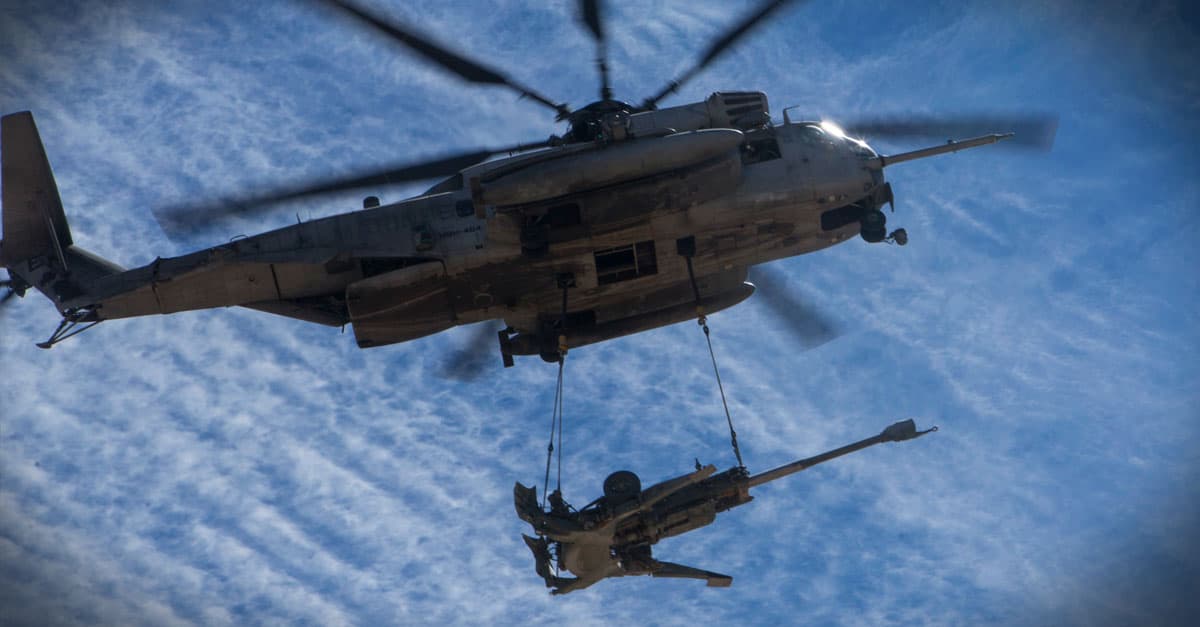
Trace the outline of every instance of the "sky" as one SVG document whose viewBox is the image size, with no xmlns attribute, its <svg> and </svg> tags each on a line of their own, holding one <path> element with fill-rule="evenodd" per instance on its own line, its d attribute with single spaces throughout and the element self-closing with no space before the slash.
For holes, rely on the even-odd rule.
<svg viewBox="0 0 1200 627">
<path fill-rule="evenodd" d="M 552 598 L 536 575 L 511 504 L 512 482 L 541 483 L 556 372 L 534 358 L 467 383 L 444 377 L 445 365 L 471 334 L 469 327 L 392 347 L 358 350 L 350 334 L 248 310 L 230 309 L 108 322 L 47 352 L 35 348 L 58 323 L 52 304 L 33 293 L 9 303 L 0 320 L 0 624 L 70 625 L 552 623 L 899 625 L 1186 624 L 1200 614 L 1200 360 L 1200 250 L 1197 246 L 1200 13 L 1182 3 L 964 2 L 808 2 L 788 9 L 662 104 L 695 103 L 714 91 L 763 90 L 775 115 L 838 120 L 878 114 L 1049 111 L 1061 116 L 1056 143 L 1048 154 L 989 147 L 888 168 L 906 248 L 855 241 L 774 264 L 796 295 L 840 322 L 843 336 L 803 352 L 755 297 L 708 320 L 743 454 L 750 471 L 761 471 L 865 437 L 904 417 L 941 430 L 918 441 L 879 446 L 756 490 L 755 502 L 721 515 L 713 526 L 656 545 L 656 557 L 733 575 L 730 589 L 706 589 L 700 582 L 626 578 Z M 174 242 L 160 231 L 151 209 L 270 185 L 562 133 L 551 112 L 499 88 L 469 86 L 309 2 L 0 2 L 0 113 L 33 110 L 77 244 L 129 268 L 302 219 L 353 210 L 358 196 L 306 202 Z M 690 322 L 572 351 L 566 365 L 563 487 L 569 501 L 586 504 L 612 470 L 633 469 L 647 484 L 690 471 L 694 458 L 726 469 L 734 463 L 702 333 Z M 369 5 L 576 107 L 597 96 L 593 48 L 571 2 L 377 2 Z M 639 101 L 689 65 L 710 38 L 754 6 L 749 2 L 608 2 L 612 83 L 619 98 Z M 418 186 L 378 191 L 386 203 L 420 192 Z M 924 146 L 916 141 L 876 144 L 885 154 Z"/>
</svg>

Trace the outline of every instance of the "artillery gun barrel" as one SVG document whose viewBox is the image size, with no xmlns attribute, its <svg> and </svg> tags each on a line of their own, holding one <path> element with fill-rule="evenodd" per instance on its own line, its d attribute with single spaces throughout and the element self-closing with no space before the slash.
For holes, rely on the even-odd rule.
<svg viewBox="0 0 1200 627">
<path fill-rule="evenodd" d="M 883 442 L 901 441 L 916 438 L 937 430 L 937 426 L 925 431 L 917 431 L 912 419 L 895 423 L 877 435 L 815 456 L 799 460 L 753 476 L 748 479 L 748 487 L 754 487 L 804 470 L 818 464 L 858 451 Z"/>
</svg>

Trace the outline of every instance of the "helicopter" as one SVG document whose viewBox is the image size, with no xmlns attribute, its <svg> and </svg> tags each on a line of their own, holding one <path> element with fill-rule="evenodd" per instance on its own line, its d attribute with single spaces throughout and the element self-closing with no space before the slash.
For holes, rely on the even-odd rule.
<svg viewBox="0 0 1200 627">
<path fill-rule="evenodd" d="M 875 436 L 814 456 L 796 461 L 753 476 L 741 465 L 717 474 L 715 466 L 696 463 L 695 471 L 656 484 L 642 491 L 640 477 L 627 469 L 610 474 L 603 483 L 603 496 L 575 511 L 557 490 L 549 495 L 550 508 L 547 512 L 538 504 L 536 488 L 514 484 L 514 506 L 520 518 L 531 525 L 537 537 L 522 536 L 535 558 L 537 572 L 556 596 L 585 588 L 606 578 L 643 575 L 659 578 L 680 578 L 704 580 L 708 587 L 730 587 L 733 577 L 653 558 L 651 546 L 666 538 L 677 536 L 712 524 L 720 513 L 753 501 L 750 489 L 877 444 L 910 440 L 937 431 L 937 426 L 919 432 L 911 419 L 894 423 Z M 563 569 L 577 575 L 573 578 L 554 574 Z"/>
<path fill-rule="evenodd" d="M 154 215 L 169 237 L 191 231 L 232 215 L 247 215 L 282 202 L 335 192 L 441 178 L 420 196 L 387 205 L 368 195 L 358 211 L 302 222 L 129 270 L 75 245 L 42 141 L 30 111 L 0 118 L 0 155 L 3 161 L 3 232 L 0 261 L 9 274 L 2 302 L 35 288 L 53 301 L 62 319 L 41 348 L 48 348 L 107 320 L 221 307 L 238 306 L 333 327 L 351 326 L 359 348 L 386 346 L 483 321 L 503 320 L 497 338 L 503 365 L 512 366 L 514 356 L 537 355 L 556 362 L 567 345 L 574 348 L 689 320 L 699 311 L 716 312 L 747 300 L 757 288 L 747 280 L 753 266 L 759 286 L 771 283 L 767 262 L 821 250 L 853 239 L 905 245 L 905 229 L 889 230 L 883 207 L 895 204 L 891 185 L 882 174 L 889 165 L 1018 138 L 1043 147 L 1057 123 L 1047 116 L 881 119 L 849 122 L 845 128 L 876 137 L 909 137 L 990 129 L 977 136 L 886 156 L 831 121 L 793 121 L 785 108 L 781 125 L 773 121 L 765 92 L 721 90 L 698 102 L 661 108 L 660 103 L 789 2 L 768 0 L 713 40 L 696 64 L 638 105 L 614 99 L 609 80 L 606 30 L 600 0 L 581 0 L 580 20 L 596 41 L 601 100 L 574 110 L 509 77 L 348 0 L 321 0 L 316 3 L 404 47 L 466 81 L 503 87 L 553 111 L 568 131 L 541 141 L 462 153 L 427 162 L 402 164 L 355 176 L 297 184 L 218 203 L 197 203 L 157 210 Z M 785 304 L 808 335 L 829 336 L 829 326 L 797 305 Z"/>
</svg>

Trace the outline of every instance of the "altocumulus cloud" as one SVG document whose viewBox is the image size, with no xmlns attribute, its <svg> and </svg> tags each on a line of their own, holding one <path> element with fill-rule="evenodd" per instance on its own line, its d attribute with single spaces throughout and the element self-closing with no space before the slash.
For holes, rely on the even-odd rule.
<svg viewBox="0 0 1200 627">
<path fill-rule="evenodd" d="M 469 328 L 395 347 L 361 352 L 336 331 L 238 309 L 108 323 L 47 353 L 32 348 L 54 325 L 52 306 L 35 298 L 12 303 L 0 317 L 0 609 L 11 624 L 359 624 L 580 622 L 893 624 L 1182 623 L 1198 609 L 1181 591 L 1196 581 L 1197 363 L 1197 251 L 1188 233 L 1200 193 L 1192 175 L 1198 113 L 1195 19 L 1173 2 L 1139 12 L 1120 7 L 910 3 L 901 8 L 834 1 L 797 6 L 721 60 L 670 102 L 693 102 L 716 90 L 763 89 L 778 110 L 847 119 L 875 112 L 1058 110 L 1063 122 L 1054 152 L 1039 156 L 987 149 L 894 168 L 897 216 L 913 237 L 906 249 L 852 243 L 782 264 L 791 288 L 844 325 L 845 335 L 812 351 L 800 352 L 754 300 L 709 320 L 747 463 L 756 471 L 865 436 L 904 416 L 943 427 L 937 436 L 862 453 L 763 489 L 758 500 L 701 532 L 660 545 L 663 558 L 734 574 L 734 588 L 715 592 L 689 582 L 618 579 L 561 599 L 549 597 L 534 574 L 511 507 L 510 484 L 540 479 L 552 396 L 553 370 L 530 360 L 470 385 L 438 376 L 443 360 L 471 334 Z M 353 209 L 355 197 L 308 203 L 177 245 L 161 236 L 148 210 L 194 197 L 220 197 L 257 185 L 544 137 L 553 127 L 552 113 L 495 90 L 468 87 L 311 4 L 4 3 L 0 15 L 0 112 L 34 111 L 79 244 L 129 266 L 304 217 Z M 591 500 L 608 471 L 630 467 L 649 482 L 685 471 L 693 459 L 732 464 L 702 336 L 692 324 L 574 351 L 568 364 L 565 490 L 574 502 Z M 377 7 L 576 106 L 595 97 L 592 50 L 569 4 L 378 3 Z M 685 68 L 699 46 L 752 3 L 609 3 L 614 84 L 621 97 L 639 99 Z M 420 189 L 382 190 L 386 200 Z"/>
</svg>

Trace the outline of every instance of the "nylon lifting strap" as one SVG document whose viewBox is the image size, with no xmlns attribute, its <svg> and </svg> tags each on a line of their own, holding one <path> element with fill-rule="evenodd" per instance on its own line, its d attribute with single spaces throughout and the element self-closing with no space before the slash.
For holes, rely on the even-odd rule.
<svg viewBox="0 0 1200 627">
<path fill-rule="evenodd" d="M 712 363 L 730 433 L 732 448 L 739 467 L 744 469 L 744 464 L 741 456 L 736 433 L 728 406 L 711 341 L 710 333 L 703 307 L 701 303 L 699 291 L 693 267 L 692 255 L 685 255 L 689 277 L 695 298 L 699 324 L 703 330 L 709 350 Z"/>
<path fill-rule="evenodd" d="M 562 407 L 563 377 L 565 361 L 565 355 L 560 352 L 559 364 L 555 398 L 547 452 L 544 482 L 542 494 L 542 506 L 544 510 L 549 492 L 548 487 L 552 459 L 556 450 L 555 443 L 556 434 L 558 439 L 558 455 L 556 485 L 556 490 L 561 492 L 562 456 Z"/>
<path fill-rule="evenodd" d="M 560 322 L 560 333 L 558 337 L 558 372 L 554 405 L 547 452 L 547 456 L 543 489 L 542 507 L 544 511 L 549 492 L 548 485 L 552 458 L 556 449 L 555 444 L 556 432 L 558 441 L 557 453 L 556 491 L 561 494 L 562 453 L 563 409 L 563 387 L 565 363 L 567 352 L 566 335 L 568 295 L 570 280 L 560 276 L 559 283 L 563 293 L 562 304 L 562 312 Z"/>
</svg>

